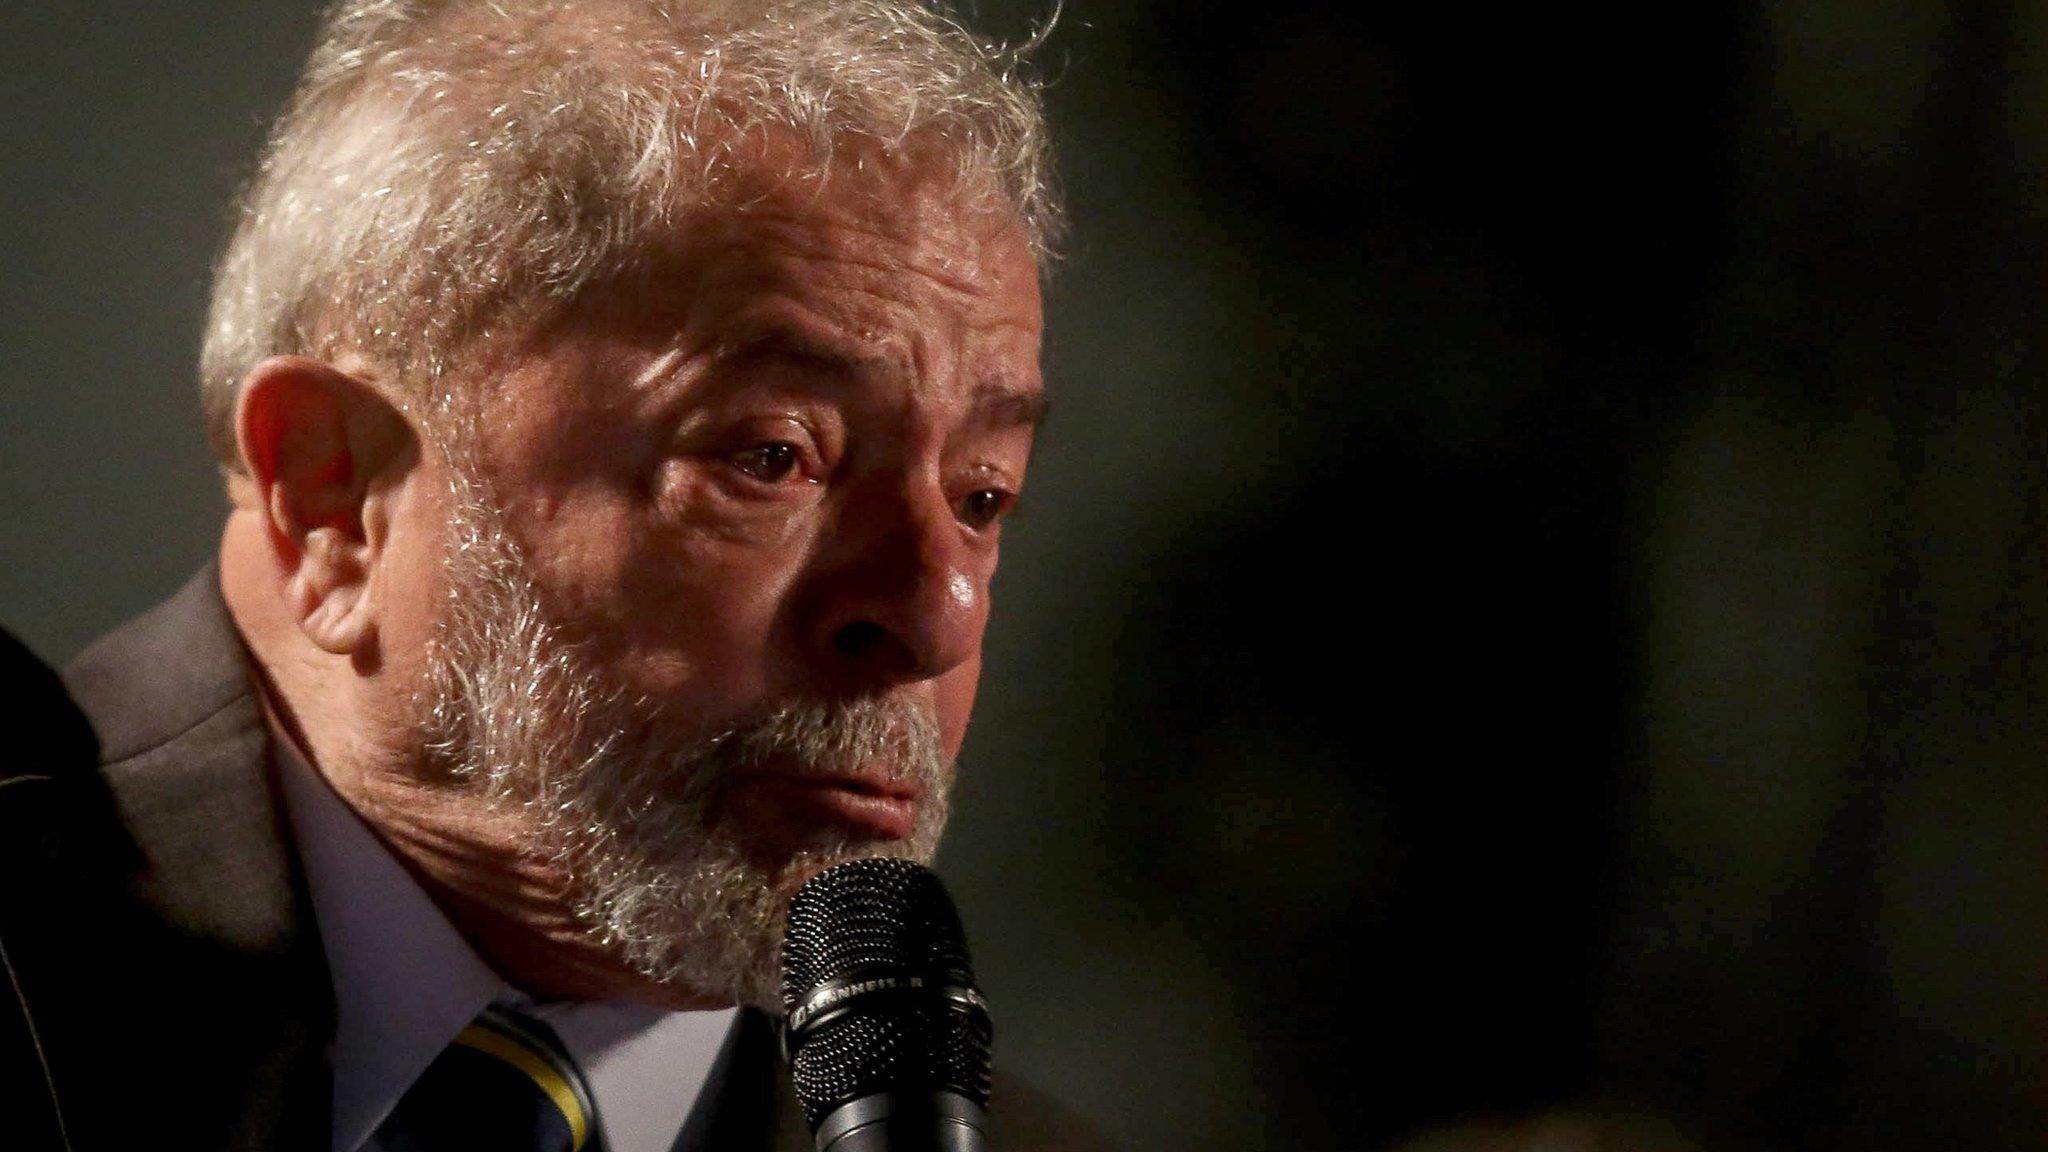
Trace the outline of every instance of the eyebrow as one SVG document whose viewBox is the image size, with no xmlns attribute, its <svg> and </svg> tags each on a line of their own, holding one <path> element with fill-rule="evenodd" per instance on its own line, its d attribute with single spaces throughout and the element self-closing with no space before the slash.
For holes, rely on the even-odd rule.
<svg viewBox="0 0 2048 1152">
<path fill-rule="evenodd" d="M 987 382 L 978 387 L 971 402 L 971 418 L 974 422 L 995 430 L 1019 427 L 1040 428 L 1050 414 L 1051 403 L 1042 391 L 1017 389 L 1006 384 Z"/>
<path fill-rule="evenodd" d="M 754 356 L 773 356 L 849 374 L 892 371 L 897 365 L 892 358 L 868 352 L 860 347 L 799 329 L 777 326 L 733 342 L 720 351 L 717 360 L 728 362 Z M 1022 427 L 1036 429 L 1045 423 L 1052 405 L 1041 389 L 1019 387 L 1000 379 L 985 379 L 976 385 L 970 400 L 969 420 L 994 430 Z"/>
</svg>

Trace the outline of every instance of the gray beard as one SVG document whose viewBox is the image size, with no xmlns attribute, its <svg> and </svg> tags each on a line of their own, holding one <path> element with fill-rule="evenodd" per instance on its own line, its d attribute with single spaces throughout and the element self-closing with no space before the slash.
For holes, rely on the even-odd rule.
<svg viewBox="0 0 2048 1152">
<path fill-rule="evenodd" d="M 590 941 L 631 971 L 667 986 L 779 1012 L 780 946 L 789 897 L 803 880 L 844 860 L 884 853 L 930 862 L 944 824 L 951 773 L 934 718 L 897 697 L 793 701 L 717 732 L 676 732 L 658 701 L 637 698 L 563 637 L 473 469 L 456 467 L 447 599 L 417 703 L 429 765 L 451 784 L 476 788 L 487 804 L 525 825 L 531 850 L 570 880 L 570 909 Z M 734 773 L 772 758 L 798 772 L 843 773 L 863 764 L 886 763 L 923 790 L 915 833 L 906 841 L 877 842 L 836 835 L 818 838 L 777 866 L 749 860 L 736 831 L 714 815 L 721 787 Z"/>
</svg>

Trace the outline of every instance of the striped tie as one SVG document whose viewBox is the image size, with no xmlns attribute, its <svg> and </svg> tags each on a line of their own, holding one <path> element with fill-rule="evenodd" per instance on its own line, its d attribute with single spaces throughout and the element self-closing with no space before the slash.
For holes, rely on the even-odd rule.
<svg viewBox="0 0 2048 1152">
<path fill-rule="evenodd" d="M 553 1032 L 540 1020 L 494 1005 L 486 1008 L 428 1067 L 370 1139 L 365 1148 L 385 1152 L 602 1152 L 602 1141 L 596 1129 L 594 1108 L 583 1080 Z"/>
</svg>

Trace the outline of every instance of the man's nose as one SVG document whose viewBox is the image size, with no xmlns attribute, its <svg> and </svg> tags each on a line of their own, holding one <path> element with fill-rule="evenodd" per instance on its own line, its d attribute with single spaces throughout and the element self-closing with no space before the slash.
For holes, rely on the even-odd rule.
<svg viewBox="0 0 2048 1152">
<path fill-rule="evenodd" d="M 977 655 L 987 614 L 985 558 L 969 539 L 938 487 L 899 486 L 857 495 L 841 507 L 831 542 L 819 554 L 811 583 L 814 607 L 808 630 L 817 655 L 843 690 L 869 690 L 937 677 Z"/>
</svg>

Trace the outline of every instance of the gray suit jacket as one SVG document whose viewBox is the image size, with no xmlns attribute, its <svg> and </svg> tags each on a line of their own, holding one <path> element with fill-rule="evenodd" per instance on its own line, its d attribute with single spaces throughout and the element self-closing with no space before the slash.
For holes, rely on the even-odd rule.
<svg viewBox="0 0 2048 1152">
<path fill-rule="evenodd" d="M 267 738 L 245 655 L 209 567 L 167 602 L 94 644 L 69 667 L 63 681 L 90 726 L 90 737 L 56 686 L 13 697 L 35 702 L 14 728 L 62 737 L 0 764 L 0 977 L 12 995 L 0 994 L 0 1087 L 6 1148 L 92 1152 L 149 1148 L 328 1151 L 332 1045 L 332 987 L 268 757 Z M 804 1150 L 811 1146 L 778 1058 L 768 1017 L 749 1011 L 704 1114 L 694 1118 L 723 1150 Z M 1015 1081 L 1000 1079 L 990 1142 L 993 1149 L 1099 1148 L 1099 1138 L 1050 1100 Z"/>
</svg>

